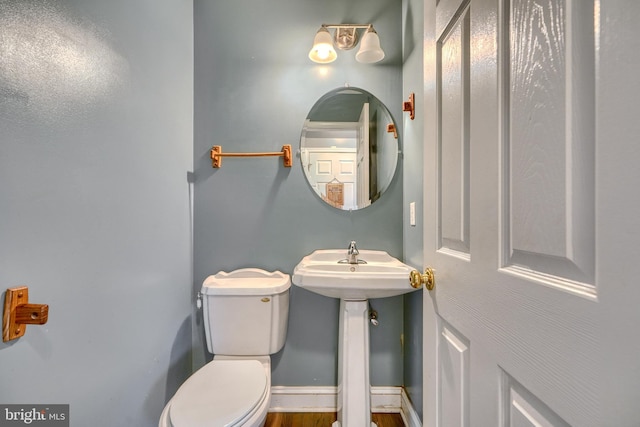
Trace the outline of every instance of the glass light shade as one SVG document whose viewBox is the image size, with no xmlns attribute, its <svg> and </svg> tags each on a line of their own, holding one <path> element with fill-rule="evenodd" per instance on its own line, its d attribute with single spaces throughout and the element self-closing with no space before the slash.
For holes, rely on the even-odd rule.
<svg viewBox="0 0 640 427">
<path fill-rule="evenodd" d="M 321 28 L 317 33 L 315 37 L 313 46 L 309 53 L 309 58 L 316 63 L 328 63 L 332 62 L 337 58 L 337 54 L 333 46 L 333 40 L 329 32 L 326 28 Z"/>
<path fill-rule="evenodd" d="M 356 55 L 356 61 L 363 63 L 374 63 L 383 59 L 385 55 L 380 46 L 380 41 L 378 35 L 373 28 L 369 28 L 364 35 L 360 43 L 360 48 Z"/>
</svg>

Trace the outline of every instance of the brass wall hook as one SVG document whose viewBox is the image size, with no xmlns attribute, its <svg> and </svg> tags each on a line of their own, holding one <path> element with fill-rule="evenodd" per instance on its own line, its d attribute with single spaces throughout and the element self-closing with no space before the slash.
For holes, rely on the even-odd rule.
<svg viewBox="0 0 640 427">
<path fill-rule="evenodd" d="M 409 101 L 407 101 L 403 102 L 403 112 L 409 112 L 409 116 L 411 120 L 414 120 L 415 116 L 415 95 L 416 94 L 412 93 L 409 96 Z"/>
<path fill-rule="evenodd" d="M 48 305 L 44 304 L 28 304 L 28 287 L 11 288 L 7 289 L 5 296 L 2 331 L 3 343 L 18 338 L 25 334 L 27 324 L 43 325 L 48 321 Z"/>
</svg>

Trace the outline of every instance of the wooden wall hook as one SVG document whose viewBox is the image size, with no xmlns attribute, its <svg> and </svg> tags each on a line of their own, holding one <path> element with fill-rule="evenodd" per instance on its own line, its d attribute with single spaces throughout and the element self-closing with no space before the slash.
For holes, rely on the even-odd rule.
<svg viewBox="0 0 640 427">
<path fill-rule="evenodd" d="M 28 287 L 11 288 L 6 290 L 3 315 L 2 333 L 3 343 L 18 338 L 25 334 L 26 326 L 28 324 L 42 325 L 48 321 L 48 305 L 44 304 L 28 304 Z"/>
</svg>

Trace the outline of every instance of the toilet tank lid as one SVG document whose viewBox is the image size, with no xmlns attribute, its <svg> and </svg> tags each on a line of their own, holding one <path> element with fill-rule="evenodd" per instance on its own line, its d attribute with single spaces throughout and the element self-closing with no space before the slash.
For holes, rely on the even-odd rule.
<svg viewBox="0 0 640 427">
<path fill-rule="evenodd" d="M 290 276 L 279 271 L 270 272 L 256 268 L 245 268 L 227 272 L 222 271 L 206 278 L 201 289 L 202 294 L 207 295 L 273 295 L 282 293 L 288 290 L 291 286 Z"/>
</svg>

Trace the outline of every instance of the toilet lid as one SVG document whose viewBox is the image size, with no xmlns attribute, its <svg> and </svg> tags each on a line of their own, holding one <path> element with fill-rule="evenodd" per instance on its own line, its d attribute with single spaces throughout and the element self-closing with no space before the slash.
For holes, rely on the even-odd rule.
<svg viewBox="0 0 640 427">
<path fill-rule="evenodd" d="M 191 376 L 179 389 L 172 400 L 169 414 L 172 425 L 178 427 L 229 426 L 235 424 L 260 404 L 266 392 L 267 386 L 267 379 L 264 366 L 258 360 L 214 360 L 206 365 Z"/>
</svg>

